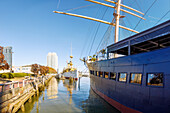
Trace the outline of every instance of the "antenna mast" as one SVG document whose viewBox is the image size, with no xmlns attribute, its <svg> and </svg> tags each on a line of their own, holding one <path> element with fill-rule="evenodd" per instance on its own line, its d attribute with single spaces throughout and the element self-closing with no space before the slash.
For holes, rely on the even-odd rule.
<svg viewBox="0 0 170 113">
<path fill-rule="evenodd" d="M 73 63 L 72 62 L 73 55 L 72 57 L 72 42 L 71 45 L 71 54 L 70 59 L 71 57 L 70 65 L 72 68 Z"/>
<path fill-rule="evenodd" d="M 72 42 L 71 44 L 71 57 L 72 55 Z"/>
</svg>

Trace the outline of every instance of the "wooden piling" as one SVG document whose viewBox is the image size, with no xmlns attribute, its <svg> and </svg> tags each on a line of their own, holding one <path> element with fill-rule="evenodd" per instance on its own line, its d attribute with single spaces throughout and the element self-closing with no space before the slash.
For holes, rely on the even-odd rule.
<svg viewBox="0 0 170 113">
<path fill-rule="evenodd" d="M 22 104 L 21 107 L 21 111 L 24 112 L 25 110 L 24 104 Z"/>
<path fill-rule="evenodd" d="M 31 95 L 28 101 L 30 104 L 32 101 L 32 97 Z"/>
</svg>

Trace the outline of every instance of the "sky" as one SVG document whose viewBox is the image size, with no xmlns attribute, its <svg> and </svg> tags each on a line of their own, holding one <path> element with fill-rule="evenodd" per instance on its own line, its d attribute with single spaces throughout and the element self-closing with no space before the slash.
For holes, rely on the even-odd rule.
<svg viewBox="0 0 170 113">
<path fill-rule="evenodd" d="M 109 26 L 105 24 L 79 18 L 53 13 L 53 11 L 62 11 L 84 15 L 97 18 L 111 22 L 113 18 L 113 9 L 102 6 L 83 0 L 0 0 L 0 46 L 13 46 L 13 65 L 16 66 L 28 65 L 30 64 L 37 63 L 43 65 L 47 65 L 47 56 L 48 52 L 56 52 L 58 56 L 59 64 L 59 70 L 62 71 L 63 67 L 66 66 L 66 60 L 70 61 L 69 57 L 71 53 L 71 44 L 72 46 L 73 64 L 80 70 L 84 70 L 85 68 L 84 64 L 79 59 L 95 53 L 98 46 L 104 34 Z M 140 21 L 139 25 L 134 29 L 140 32 L 163 22 L 168 20 L 170 16 L 169 11 L 170 4 L 170 0 L 122 0 L 124 4 L 130 6 L 143 12 L 147 12 L 145 16 L 146 20 L 141 20 L 128 14 L 122 13 L 120 14 L 127 16 L 119 23 L 130 28 L 135 28 L 136 24 Z M 129 36 L 135 34 L 120 29 L 120 36 L 119 41 Z M 109 44 L 113 43 L 113 38 L 109 38 Z M 150 10 L 149 8 L 154 1 L 156 1 Z M 97 0 L 105 3 L 112 4 L 102 0 Z M 113 33 L 111 33 L 111 37 L 113 37 Z M 92 44 L 94 38 L 94 44 Z"/>
</svg>

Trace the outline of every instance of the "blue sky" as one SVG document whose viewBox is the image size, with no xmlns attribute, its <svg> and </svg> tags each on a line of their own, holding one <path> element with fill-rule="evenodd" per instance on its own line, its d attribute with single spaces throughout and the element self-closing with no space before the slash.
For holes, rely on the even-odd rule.
<svg viewBox="0 0 170 113">
<path fill-rule="evenodd" d="M 59 62 L 60 72 L 66 64 L 66 60 L 70 60 L 69 59 L 71 44 L 72 42 L 73 54 L 73 62 L 78 69 L 84 69 L 83 63 L 79 61 L 80 56 L 85 56 L 89 55 L 89 51 L 91 44 L 99 23 L 74 17 L 53 13 L 53 11 L 57 10 L 67 11 L 65 10 L 70 9 L 88 5 L 93 5 L 88 7 L 87 7 L 69 11 L 67 12 L 86 15 L 102 19 L 103 14 L 104 16 L 103 20 L 111 21 L 113 17 L 113 9 L 91 3 L 87 1 L 81 0 L 60 0 L 59 8 L 58 5 L 59 0 L 0 0 L 0 46 L 13 46 L 13 65 L 19 66 L 24 65 L 35 63 L 46 65 L 46 59 L 48 52 L 56 52 L 58 56 Z M 136 29 L 138 31 L 142 31 L 155 25 L 161 17 L 167 13 L 169 9 L 170 5 L 170 0 L 157 0 L 153 7 L 152 7 L 144 17 L 148 20 L 144 21 L 142 20 L 139 25 Z M 123 0 L 124 4 L 131 6 L 141 11 L 146 12 L 149 7 L 155 0 Z M 96 36 L 95 42 L 92 48 L 91 55 L 95 52 L 98 45 L 103 35 L 108 27 L 109 26 L 101 23 Z M 132 28 L 136 25 L 139 20 L 138 18 L 122 13 L 122 15 L 126 15 L 126 18 L 124 18 L 124 21 L 128 27 Z M 128 36 L 129 32 L 121 33 L 125 30 L 120 30 L 121 35 L 119 40 L 121 40 Z M 170 15 L 168 13 L 159 23 L 163 22 L 169 19 Z M 101 0 L 97 0 L 100 1 L 105 1 Z M 113 41 L 113 37 L 111 40 Z M 104 15 L 105 10 L 106 12 Z"/>
</svg>

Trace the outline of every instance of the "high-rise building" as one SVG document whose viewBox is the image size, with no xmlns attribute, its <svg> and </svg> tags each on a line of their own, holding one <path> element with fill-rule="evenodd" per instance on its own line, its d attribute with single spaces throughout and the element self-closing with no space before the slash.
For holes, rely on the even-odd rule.
<svg viewBox="0 0 170 113">
<path fill-rule="evenodd" d="M 52 52 L 53 53 L 49 52 L 47 56 L 47 66 L 54 68 L 57 72 L 58 70 L 58 57 L 56 53 Z"/>
<path fill-rule="evenodd" d="M 8 64 L 10 69 L 12 69 L 12 47 L 8 46 L 7 47 L 3 47 L 3 50 L 4 60 L 6 60 Z"/>
</svg>

